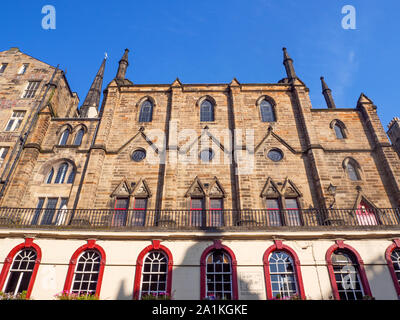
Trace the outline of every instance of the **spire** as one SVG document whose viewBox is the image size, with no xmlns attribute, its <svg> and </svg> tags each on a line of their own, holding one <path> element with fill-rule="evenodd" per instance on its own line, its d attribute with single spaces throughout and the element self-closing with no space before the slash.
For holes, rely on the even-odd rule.
<svg viewBox="0 0 400 320">
<path fill-rule="evenodd" d="M 120 61 L 119 60 L 119 65 L 118 70 L 116 75 L 116 79 L 120 80 L 124 80 L 125 78 L 126 71 L 129 64 L 128 61 L 128 54 L 129 50 L 127 49 L 125 49 L 125 51 Z"/>
<path fill-rule="evenodd" d="M 287 76 L 290 79 L 288 80 L 293 80 L 297 78 L 297 76 L 295 72 L 293 64 L 293 60 L 292 60 L 287 52 L 286 48 L 284 46 L 283 51 L 284 60 L 283 63 L 284 65 L 286 70 Z"/>
<path fill-rule="evenodd" d="M 331 90 L 327 85 L 324 79 L 324 77 L 320 76 L 322 87 L 322 92 L 325 98 L 326 103 L 328 108 L 336 108 L 334 100 L 332 96 Z"/>
<path fill-rule="evenodd" d="M 93 118 L 97 117 L 97 113 L 100 102 L 101 93 L 105 67 L 107 57 L 105 56 L 101 65 L 96 75 L 87 95 L 80 109 L 80 117 L 85 118 Z"/>
</svg>

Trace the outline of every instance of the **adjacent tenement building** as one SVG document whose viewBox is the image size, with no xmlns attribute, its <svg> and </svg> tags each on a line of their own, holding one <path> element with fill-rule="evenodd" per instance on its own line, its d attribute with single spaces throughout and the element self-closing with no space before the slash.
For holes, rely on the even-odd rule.
<svg viewBox="0 0 400 320">
<path fill-rule="evenodd" d="M 400 292 L 398 277 L 400 266 L 400 164 L 397 141 L 400 134 L 398 119 L 391 121 L 389 133 L 391 144 L 377 115 L 377 106 L 363 92 L 352 107 L 338 108 L 325 79 L 320 77 L 327 108 L 312 108 L 307 86 L 296 74 L 293 61 L 284 48 L 282 57 L 287 76 L 275 83 L 242 83 L 235 79 L 226 84 L 184 84 L 178 78 L 171 84 L 137 85 L 126 77 L 129 61 L 127 48 L 119 62 L 115 77 L 106 87 L 101 98 L 106 58 L 102 62 L 83 104 L 69 87 L 64 73 L 13 48 L 0 53 L 0 115 L 1 137 L 0 259 L 1 263 L 0 290 L 15 294 L 24 291 L 36 299 L 49 299 L 62 290 L 80 294 L 96 294 L 102 299 L 139 299 L 149 294 L 172 295 L 174 299 L 268 299 L 293 296 L 305 299 L 397 299 Z"/>
</svg>

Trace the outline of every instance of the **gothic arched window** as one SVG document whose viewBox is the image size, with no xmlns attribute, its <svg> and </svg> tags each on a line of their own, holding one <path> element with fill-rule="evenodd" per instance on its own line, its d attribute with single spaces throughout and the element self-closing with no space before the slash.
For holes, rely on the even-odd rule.
<svg viewBox="0 0 400 320">
<path fill-rule="evenodd" d="M 274 122 L 276 121 L 274 112 L 272 104 L 265 99 L 263 99 L 260 104 L 260 111 L 262 122 Z"/>
<path fill-rule="evenodd" d="M 207 99 L 203 101 L 200 106 L 200 121 L 205 122 L 210 122 L 214 121 L 214 104 Z"/>
<path fill-rule="evenodd" d="M 340 125 L 336 124 L 335 123 L 334 128 L 335 134 L 338 139 L 344 139 L 345 137 L 344 131 L 342 127 Z"/>
<path fill-rule="evenodd" d="M 360 176 L 358 170 L 358 169 L 354 163 L 350 162 L 348 162 L 346 166 L 347 173 L 349 178 L 354 181 L 360 180 Z"/>
<path fill-rule="evenodd" d="M 64 183 L 65 177 L 68 170 L 68 165 L 65 161 L 64 163 L 62 163 L 57 172 L 57 174 L 54 183 L 59 184 L 60 184 Z"/>
<path fill-rule="evenodd" d="M 150 100 L 145 100 L 142 104 L 140 110 L 139 118 L 139 122 L 151 122 L 152 120 L 153 105 Z"/>
<path fill-rule="evenodd" d="M 83 128 L 79 130 L 76 135 L 74 141 L 74 145 L 78 146 L 81 145 L 84 133 L 84 129 Z"/>
<path fill-rule="evenodd" d="M 66 145 L 68 141 L 68 136 L 69 138 L 70 131 L 69 129 L 65 129 L 62 134 L 59 141 L 59 145 Z"/>
</svg>

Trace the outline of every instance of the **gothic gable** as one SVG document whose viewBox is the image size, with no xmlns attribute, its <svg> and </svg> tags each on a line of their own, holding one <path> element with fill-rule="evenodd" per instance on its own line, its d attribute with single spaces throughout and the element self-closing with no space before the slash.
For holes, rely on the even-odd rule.
<svg viewBox="0 0 400 320">
<path fill-rule="evenodd" d="M 277 186 L 273 180 L 272 180 L 269 176 L 263 188 L 261 193 L 261 197 L 273 198 L 277 198 L 280 196 L 280 192 Z"/>
<path fill-rule="evenodd" d="M 203 184 L 201 182 L 198 177 L 196 177 L 189 188 L 185 195 L 185 197 L 204 197 L 206 193 L 205 192 Z"/>
</svg>

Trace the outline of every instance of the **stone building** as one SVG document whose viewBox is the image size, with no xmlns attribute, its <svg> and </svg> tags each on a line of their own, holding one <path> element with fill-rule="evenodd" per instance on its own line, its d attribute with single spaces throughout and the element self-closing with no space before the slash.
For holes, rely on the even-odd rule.
<svg viewBox="0 0 400 320">
<path fill-rule="evenodd" d="M 308 88 L 295 72 L 293 60 L 284 48 L 282 53 L 286 77 L 276 83 L 241 83 L 235 78 L 228 84 L 183 84 L 178 78 L 171 84 L 136 84 L 125 77 L 129 63 L 127 48 L 121 58 L 115 78 L 106 86 L 101 99 L 103 77 L 106 63 L 104 58 L 82 105 L 69 87 L 64 72 L 28 56 L 13 48 L 0 53 L 0 121 L 5 129 L 0 133 L 2 156 L 0 227 L 0 290 L 12 293 L 25 291 L 35 299 L 50 299 L 62 289 L 82 294 L 96 294 L 102 299 L 138 299 L 148 294 L 171 294 L 176 299 L 203 299 L 211 296 L 228 299 L 272 299 L 278 295 L 287 297 L 297 295 L 305 299 L 360 299 L 372 296 L 378 299 L 397 299 L 400 293 L 398 274 L 400 267 L 399 189 L 400 167 L 396 138 L 400 137 L 398 120 L 393 120 L 388 133 L 392 140 L 391 145 L 377 115 L 375 103 L 363 93 L 352 108 L 338 108 L 325 79 L 321 76 L 321 87 L 328 108 L 312 108 Z M 20 260 L 28 263 L 21 268 Z"/>
</svg>

